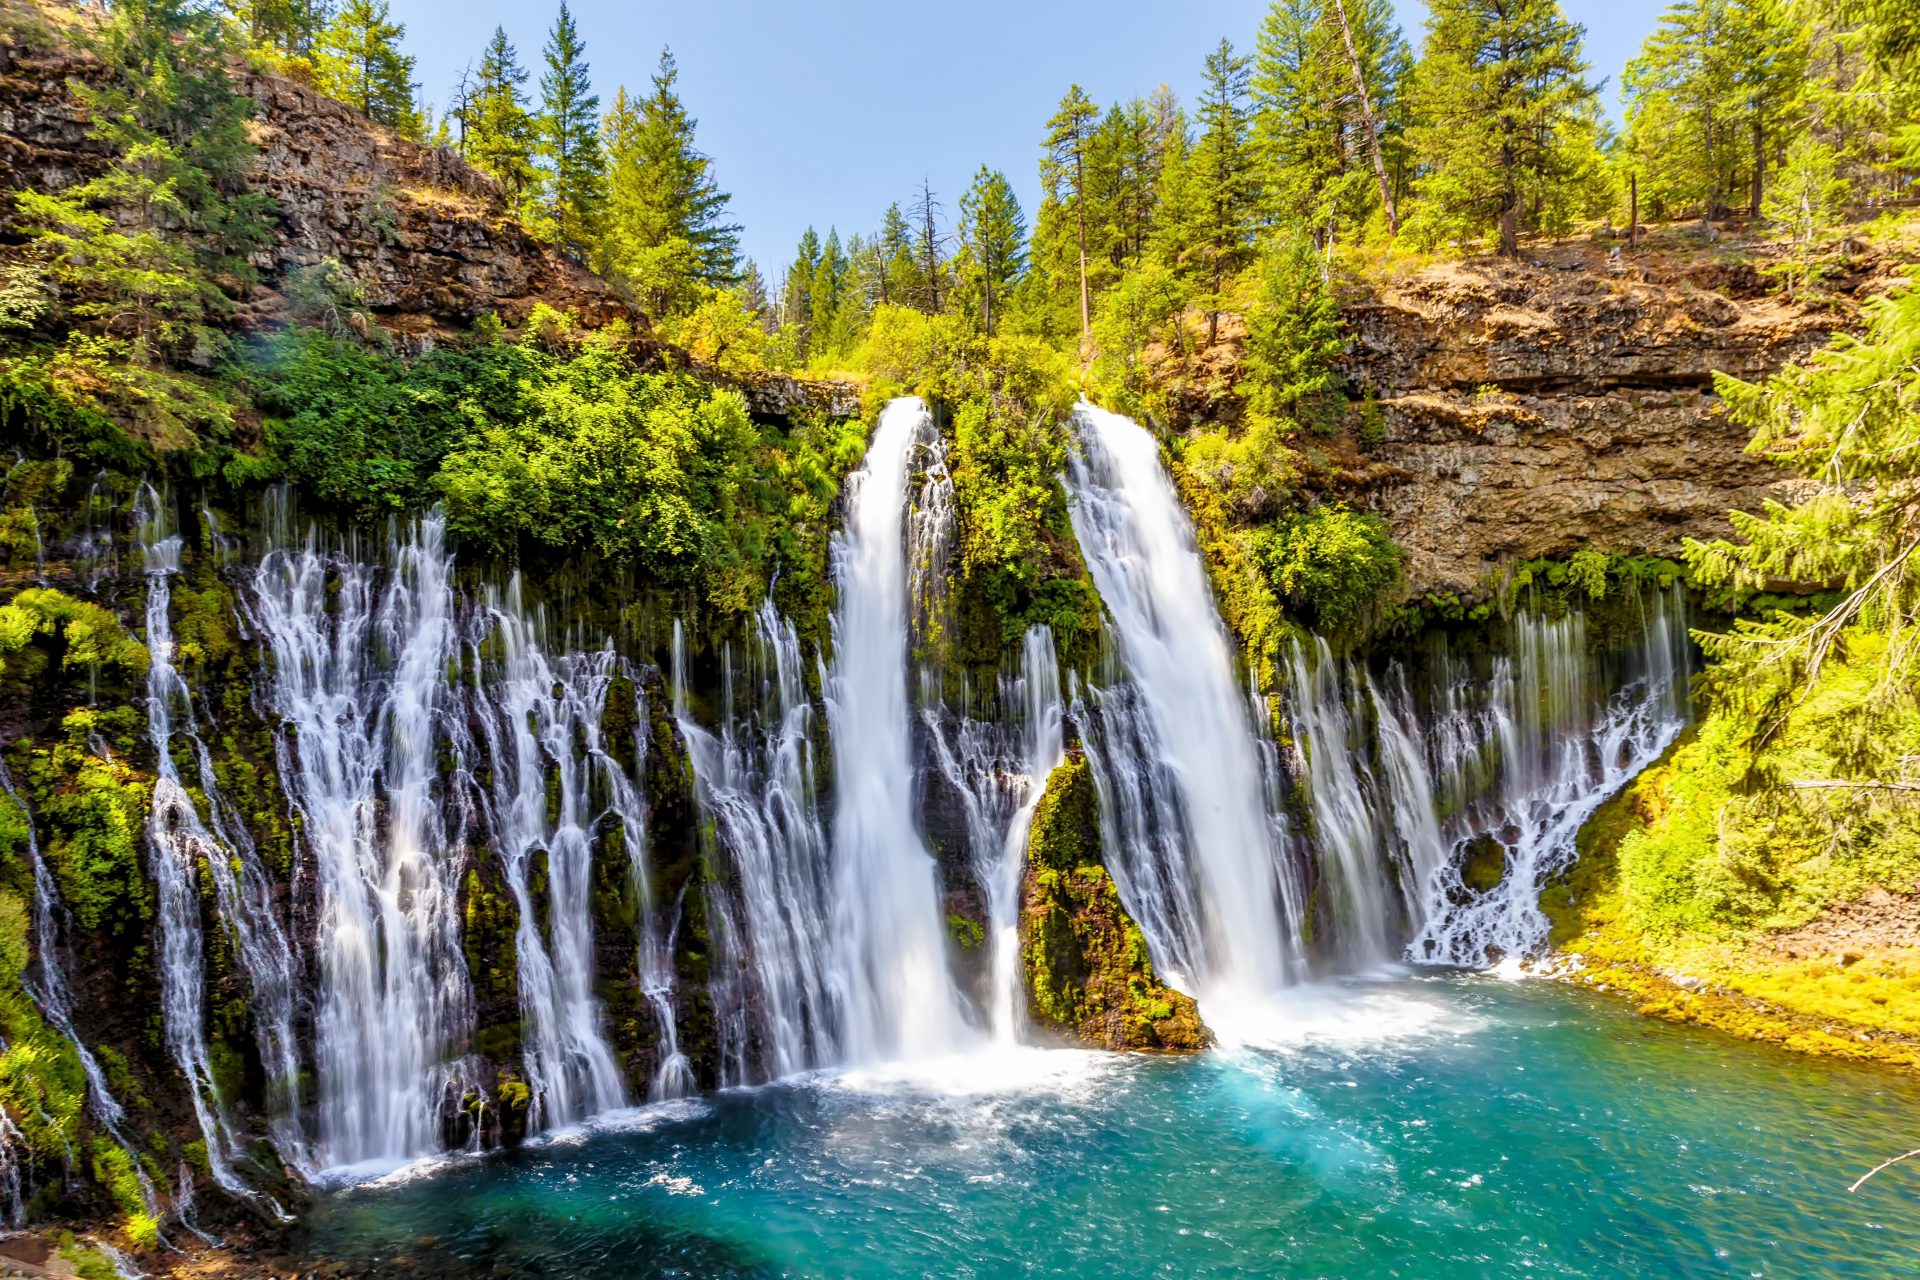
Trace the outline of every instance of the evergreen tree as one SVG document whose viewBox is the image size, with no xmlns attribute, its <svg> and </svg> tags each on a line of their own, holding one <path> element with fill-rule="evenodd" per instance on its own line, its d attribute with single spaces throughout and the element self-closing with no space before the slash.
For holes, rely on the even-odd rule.
<svg viewBox="0 0 1920 1280">
<path fill-rule="evenodd" d="M 1097 109 L 1079 85 L 1072 85 L 1049 123 L 1041 175 L 1048 196 L 1074 228 L 1078 270 L 1080 327 L 1083 342 L 1089 336 L 1091 321 L 1091 297 L 1088 276 L 1088 211 L 1085 196 L 1090 146 Z"/>
<path fill-rule="evenodd" d="M 597 244 L 607 201 L 606 166 L 598 132 L 600 100 L 591 91 L 584 47 L 567 5 L 563 1 L 543 54 L 548 68 L 540 80 L 542 104 L 537 120 L 540 158 L 547 164 L 545 214 L 554 242 L 564 249 L 584 258 Z"/>
<path fill-rule="evenodd" d="M 399 49 L 405 34 L 405 26 L 391 21 L 388 0 L 348 0 L 318 38 L 314 53 L 316 86 L 322 91 L 350 105 L 372 119 L 416 140 L 424 135 L 424 120 L 415 102 L 414 60 Z"/>
<path fill-rule="evenodd" d="M 804 359 L 809 354 L 811 321 L 813 313 L 812 291 L 814 278 L 822 257 L 822 246 L 815 230 L 810 226 L 800 240 L 793 263 L 788 267 L 784 276 L 779 307 L 779 324 L 782 331 L 793 335 L 795 354 Z"/>
<path fill-rule="evenodd" d="M 931 190 L 930 183 L 923 179 L 922 189 L 913 207 L 913 251 L 916 306 L 928 314 L 937 314 L 942 308 L 942 284 L 945 271 L 945 255 L 946 237 L 939 226 L 942 207 Z"/>
<path fill-rule="evenodd" d="M 1419 124 L 1412 145 L 1431 167 L 1419 185 L 1425 239 L 1433 242 L 1497 228 L 1500 253 L 1514 257 L 1527 212 L 1559 197 L 1591 155 L 1596 89 L 1584 79 L 1580 28 L 1565 18 L 1556 0 L 1432 0 L 1426 42 L 1417 71 Z"/>
<path fill-rule="evenodd" d="M 502 28 L 497 27 L 485 50 L 466 108 L 465 153 L 472 163 L 498 180 L 516 205 L 528 195 L 538 177 L 532 160 L 536 132 L 521 89 L 529 74 L 518 64 L 517 53 Z"/>
<path fill-rule="evenodd" d="M 1235 54 L 1225 38 L 1207 60 L 1205 85 L 1199 107 L 1202 131 L 1189 158 L 1187 180 L 1203 194 L 1191 204 L 1194 217 L 1183 237 L 1190 261 L 1208 281 L 1208 292 L 1202 301 L 1209 311 L 1208 345 L 1217 341 L 1219 316 L 1229 278 L 1242 265 L 1251 246 L 1252 212 L 1256 193 L 1255 160 L 1250 144 L 1249 59 Z"/>
<path fill-rule="evenodd" d="M 1797 113 L 1809 55 L 1801 27 L 1776 0 L 1681 0 L 1670 7 L 1627 69 L 1628 125 L 1637 153 L 1653 160 L 1644 166 L 1646 196 L 1658 211 L 1694 207 L 1710 219 L 1731 208 L 1738 194 L 1746 195 L 1750 217 L 1759 215 L 1766 172 L 1771 163 L 1770 141 L 1777 146 Z"/>
<path fill-rule="evenodd" d="M 109 157 L 101 174 L 55 193 L 22 191 L 15 201 L 40 263 L 78 322 L 46 371 L 56 392 L 112 413 L 131 413 L 137 432 L 153 445 L 189 444 L 193 427 L 223 425 L 231 413 L 221 401 L 167 368 L 170 363 L 214 360 L 221 339 L 213 324 L 230 305 L 217 281 L 251 279 L 246 257 L 269 240 L 268 201 L 245 192 L 245 171 L 255 154 L 247 132 L 253 106 L 227 79 L 225 61 L 232 51 L 217 15 L 186 0 L 120 0 L 87 43 L 107 71 L 99 81 L 74 81 L 73 88 L 91 123 L 89 135 Z"/>
<path fill-rule="evenodd" d="M 1330 291 L 1323 263 L 1306 228 L 1299 226 L 1275 237 L 1261 261 L 1258 288 L 1248 314 L 1241 390 L 1252 413 L 1272 419 L 1290 417 L 1317 429 L 1334 427 L 1341 404 L 1342 383 L 1333 362 L 1347 344 L 1338 306 Z"/>
<path fill-rule="evenodd" d="M 329 26 L 331 4 L 326 0 L 226 0 L 225 8 L 240 26 L 252 47 L 273 51 L 290 58 L 312 58 L 321 33 Z"/>
<path fill-rule="evenodd" d="M 882 304 L 904 304 L 911 297 L 915 272 L 911 229 L 897 201 L 889 206 L 884 216 L 882 226 L 873 243 L 873 252 L 878 260 L 877 277 L 879 300 Z"/>
<path fill-rule="evenodd" d="M 996 328 L 996 305 L 1002 306 L 1025 267 L 1026 223 L 1013 189 L 1004 174 L 982 166 L 961 201 L 961 233 L 968 285 L 978 293 L 983 327 L 990 336 Z"/>
<path fill-rule="evenodd" d="M 810 355 L 816 359 L 835 353 L 835 321 L 843 302 L 848 281 L 849 263 L 836 230 L 832 227 L 815 263 L 808 293 L 809 314 L 808 323 Z"/>
<path fill-rule="evenodd" d="M 676 91 L 677 71 L 670 52 L 663 51 L 651 92 L 635 112 L 623 88 L 603 129 L 609 166 L 607 227 L 602 256 L 606 271 L 641 295 L 656 314 L 670 314 L 693 303 L 701 287 L 725 287 L 737 280 L 739 226 L 724 220 L 729 200 L 711 175 L 711 161 L 695 148 L 695 122 L 688 114 Z"/>
</svg>

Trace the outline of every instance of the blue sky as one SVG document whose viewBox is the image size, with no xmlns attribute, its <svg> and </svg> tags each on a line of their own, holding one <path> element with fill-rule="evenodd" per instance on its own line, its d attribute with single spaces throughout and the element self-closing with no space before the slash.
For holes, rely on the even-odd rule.
<svg viewBox="0 0 1920 1280">
<path fill-rule="evenodd" d="M 925 175 L 953 218 L 960 193 L 982 162 L 1007 172 L 1030 216 L 1039 199 L 1038 142 L 1046 119 L 1069 84 L 1078 81 L 1099 102 L 1147 94 L 1163 80 L 1188 100 L 1198 86 L 1204 57 L 1223 35 L 1249 50 L 1267 4 L 1262 0 L 974 0 L 968 5 L 902 3 L 898 0 L 772 3 L 767 0 L 573 0 L 573 13 L 587 45 L 595 86 L 605 102 L 619 83 L 644 94 L 662 45 L 671 46 L 679 66 L 682 92 L 744 230 L 743 248 L 774 280 L 806 226 L 868 232 L 891 200 L 907 201 Z M 391 0 L 428 100 L 438 109 L 497 23 L 504 26 L 537 81 L 541 50 L 557 4 L 489 0 Z M 1611 77 L 1605 99 L 1614 111 L 1620 71 L 1656 20 L 1666 0 L 1562 0 L 1568 13 L 1587 28 L 1587 55 L 1596 75 Z M 1426 14 L 1424 0 L 1395 0 L 1415 47 Z"/>
</svg>

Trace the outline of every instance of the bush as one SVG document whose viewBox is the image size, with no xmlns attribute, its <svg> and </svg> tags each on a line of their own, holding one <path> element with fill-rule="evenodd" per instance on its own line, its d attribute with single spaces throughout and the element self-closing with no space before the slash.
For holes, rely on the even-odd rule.
<svg viewBox="0 0 1920 1280">
<path fill-rule="evenodd" d="M 1305 614 L 1323 633 L 1345 634 L 1373 615 L 1391 589 L 1400 581 L 1404 557 L 1379 516 L 1350 510 L 1343 503 L 1314 507 L 1247 534 L 1254 556 L 1276 590 L 1295 611 Z"/>
</svg>

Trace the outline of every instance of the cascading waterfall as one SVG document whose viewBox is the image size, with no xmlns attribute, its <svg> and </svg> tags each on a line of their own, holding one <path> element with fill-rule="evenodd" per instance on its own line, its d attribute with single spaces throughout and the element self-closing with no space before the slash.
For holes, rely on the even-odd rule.
<svg viewBox="0 0 1920 1280">
<path fill-rule="evenodd" d="M 719 909 L 725 948 L 714 989 L 722 1085 L 743 1084 L 837 1062 L 840 1055 L 829 976 L 830 857 L 817 805 L 812 739 L 813 709 L 804 689 L 798 634 L 768 599 L 759 609 L 742 670 L 735 672 L 731 651 L 723 657 L 723 706 L 718 737 L 696 723 L 688 709 L 684 632 L 675 626 L 673 660 L 675 715 L 694 770 L 698 803 L 710 817 L 734 884 L 711 886 L 710 897 Z M 753 1044 L 759 1044 L 763 1061 L 749 1060 Z"/>
<path fill-rule="evenodd" d="M 1549 924 L 1537 905 L 1545 882 L 1571 864 L 1578 830 L 1600 805 L 1660 756 L 1685 725 L 1689 651 L 1683 594 L 1677 587 L 1643 596 L 1644 617 L 1640 641 L 1621 656 L 1621 676 L 1603 704 L 1587 686 L 1584 622 L 1576 612 L 1555 623 L 1526 613 L 1514 620 L 1514 653 L 1497 667 L 1485 713 L 1499 757 L 1499 788 L 1492 802 L 1468 803 L 1456 828 L 1458 840 L 1480 833 L 1496 835 L 1504 847 L 1505 873 L 1497 886 L 1483 893 L 1465 887 L 1454 865 L 1443 866 L 1430 884 L 1426 922 L 1409 947 L 1411 959 L 1472 967 L 1538 955 L 1546 946 Z"/>
<path fill-rule="evenodd" d="M 595 761 L 606 756 L 600 724 L 616 663 L 612 650 L 569 654 L 551 662 L 538 639 L 538 619 L 526 614 L 516 573 L 503 598 L 491 593 L 487 609 L 501 654 L 498 675 L 476 692 L 492 761 L 491 818 L 505 873 L 519 916 L 515 943 L 525 1037 L 524 1056 L 532 1096 L 528 1123 L 534 1128 L 566 1124 L 627 1104 L 622 1076 L 605 1034 L 603 1014 L 594 987 L 594 951 L 589 910 L 594 832 L 599 816 L 591 807 L 590 782 Z M 545 896 L 536 901 L 536 880 L 545 882 Z"/>
<path fill-rule="evenodd" d="M 990 969 L 988 1011 L 990 1029 L 996 1045 L 1018 1044 L 1025 1025 L 1025 1001 L 1018 942 L 1020 889 L 1031 822 L 1051 772 L 1064 758 L 1064 713 L 1052 632 L 1046 625 L 1034 625 L 1025 635 L 1019 669 L 1000 680 L 999 694 L 1003 723 L 991 723 L 960 716 L 950 727 L 941 707 L 923 707 L 936 766 L 961 800 L 974 873 L 985 892 Z"/>
<path fill-rule="evenodd" d="M 170 1050 L 185 1079 L 206 1142 L 208 1165 L 217 1183 L 235 1195 L 252 1195 L 231 1168 L 240 1148 L 212 1067 L 204 1016 L 205 975 L 198 881 L 202 868 L 213 881 L 220 914 L 236 938 L 238 955 L 251 985 L 253 1023 L 260 1054 L 273 1091 L 274 1130 L 285 1157 L 299 1165 L 307 1160 L 299 1124 L 297 1053 L 291 1025 L 294 990 L 292 952 L 272 910 L 270 883 L 243 825 L 229 819 L 209 753 L 198 732 L 191 691 L 174 665 L 170 616 L 171 579 L 179 571 L 182 539 L 168 530 L 161 496 L 148 487 L 141 496 L 144 564 L 147 582 L 146 631 L 149 654 L 147 688 L 149 735 L 157 762 L 147 833 L 159 924 L 158 955 L 164 1024 Z M 208 816 L 203 820 L 173 758 L 176 738 L 193 761 Z"/>
<path fill-rule="evenodd" d="M 947 968 L 934 862 L 914 822 L 913 759 L 907 684 L 909 621 L 905 518 L 910 454 L 934 428 L 925 402 L 910 398 L 893 401 L 883 411 L 863 468 L 848 480 L 847 522 L 831 546 L 838 600 L 833 620 L 834 659 L 824 682 L 835 764 L 830 984 L 838 1002 L 843 1056 L 857 1062 L 935 1055 L 960 1048 L 972 1038 Z"/>
<path fill-rule="evenodd" d="M 456 909 L 465 824 L 463 775 L 471 752 L 452 706 L 447 674 L 458 653 L 449 555 L 437 513 L 395 535 L 387 588 L 377 591 L 375 571 L 349 555 L 325 556 L 310 531 L 300 547 L 290 545 L 283 497 L 269 514 L 270 547 L 253 574 L 252 618 L 274 660 L 266 700 L 281 724 L 280 773 L 297 814 L 318 897 L 315 1057 L 318 1065 L 318 1163 L 327 1167 L 403 1161 L 439 1149 L 440 1106 L 454 1080 L 450 1054 L 471 1032 L 473 1010 Z M 454 777 L 442 779 L 437 744 L 448 743 Z"/>
<path fill-rule="evenodd" d="M 88 1110 L 120 1149 L 128 1155 L 147 1213 L 158 1217 L 155 1189 L 124 1131 L 125 1111 L 110 1087 L 96 1056 L 79 1036 L 72 1022 L 72 1001 L 59 945 L 64 909 L 51 874 L 40 852 L 33 813 L 17 789 L 4 760 L 0 760 L 0 788 L 19 812 L 25 825 L 26 851 L 34 885 L 33 922 L 37 974 L 22 974 L 22 986 L 50 1025 L 74 1048 L 85 1078 Z M 18 1224 L 22 1216 L 20 1177 L 17 1165 L 10 1158 L 5 1161 L 7 1186 L 13 1211 L 11 1221 Z M 5 1127 L 0 1133 L 0 1152 L 7 1156 L 25 1143 L 11 1119 L 0 1112 Z"/>
<path fill-rule="evenodd" d="M 1163 976 L 1217 1001 L 1257 1000 L 1283 986 L 1299 972 L 1293 923 L 1300 915 L 1297 886 L 1283 866 L 1277 815 L 1268 811 L 1260 756 L 1234 665 L 1233 648 L 1217 613 L 1189 520 L 1164 469 L 1155 438 L 1129 419 L 1083 404 L 1075 411 L 1082 447 L 1069 464 L 1072 523 L 1096 586 L 1109 608 L 1124 685 L 1110 684 L 1084 703 L 1083 730 L 1099 788 L 1111 867 L 1130 911 L 1146 933 Z"/>
</svg>

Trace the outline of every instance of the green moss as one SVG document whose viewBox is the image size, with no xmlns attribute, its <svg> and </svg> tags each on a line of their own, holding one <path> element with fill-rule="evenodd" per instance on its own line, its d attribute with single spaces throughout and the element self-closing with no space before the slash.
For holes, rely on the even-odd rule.
<svg viewBox="0 0 1920 1280">
<path fill-rule="evenodd" d="M 58 648 L 62 668 L 79 668 L 93 672 L 111 668 L 133 676 L 144 676 L 148 665 L 148 651 L 111 612 L 92 602 L 78 600 L 59 591 L 43 588 L 27 588 L 0 607 L 0 662 L 6 663 L 0 670 L 17 677 L 25 669 L 14 656 L 38 639 Z"/>
<path fill-rule="evenodd" d="M 971 951 L 979 947 L 985 940 L 985 929 L 981 923 L 965 916 L 949 912 L 946 917 L 946 923 L 949 936 L 963 951 Z"/>
<path fill-rule="evenodd" d="M 81 933 L 131 938 L 141 933 L 153 910 L 152 893 L 141 863 L 152 778 L 131 768 L 122 754 L 109 761 L 93 753 L 87 738 L 98 732 L 110 736 L 121 713 L 79 709 L 63 718 L 64 739 L 47 747 L 28 746 L 23 773 L 30 786 L 36 811 L 47 832 L 42 852 L 63 899 Z"/>
<path fill-rule="evenodd" d="M 1194 1050 L 1211 1042 L 1191 999 L 1158 982 L 1143 934 L 1125 911 L 1111 876 L 1100 862 L 1095 790 L 1088 761 L 1077 752 L 1055 769 L 1033 818 L 1023 883 L 1019 938 L 1030 1012 L 1036 1022 L 1089 1043 L 1113 1049 Z"/>
<path fill-rule="evenodd" d="M 519 1010 L 516 934 L 519 919 L 513 898 L 504 889 L 496 888 L 478 867 L 470 867 L 462 886 L 464 926 L 461 940 L 481 1017 L 475 1031 L 474 1050 L 498 1064 L 516 1061 L 520 1053 L 522 1032 Z"/>
</svg>

